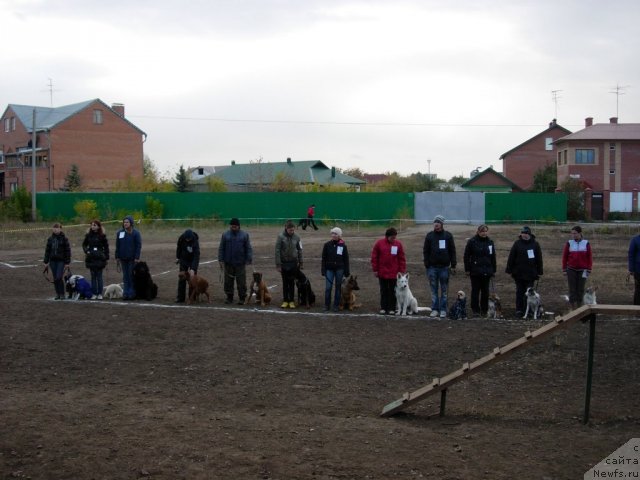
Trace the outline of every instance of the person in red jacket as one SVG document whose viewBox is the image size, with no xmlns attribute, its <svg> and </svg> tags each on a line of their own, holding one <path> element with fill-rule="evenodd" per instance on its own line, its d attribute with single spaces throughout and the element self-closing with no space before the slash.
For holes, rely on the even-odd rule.
<svg viewBox="0 0 640 480">
<path fill-rule="evenodd" d="M 379 240 L 374 244 L 371 255 L 371 262 L 373 273 L 379 279 L 381 301 L 380 302 L 380 313 L 395 315 L 396 301 L 395 290 L 397 274 L 406 272 L 406 261 L 404 249 L 402 243 L 397 240 L 397 230 L 392 227 L 386 230 L 384 238 Z"/>
<path fill-rule="evenodd" d="M 574 226 L 571 231 L 571 239 L 565 243 L 562 256 L 562 268 L 563 274 L 567 276 L 569 291 L 569 299 L 572 310 L 582 305 L 586 281 L 592 269 L 592 253 L 590 244 L 582 235 L 582 228 L 579 226 Z"/>
</svg>

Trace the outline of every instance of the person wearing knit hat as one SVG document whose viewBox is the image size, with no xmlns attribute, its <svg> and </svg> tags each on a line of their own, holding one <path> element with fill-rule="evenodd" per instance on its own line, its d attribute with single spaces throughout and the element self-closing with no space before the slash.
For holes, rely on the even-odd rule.
<svg viewBox="0 0 640 480">
<path fill-rule="evenodd" d="M 342 231 L 340 227 L 335 227 L 330 230 L 331 240 L 325 243 L 323 247 L 321 259 L 321 274 L 325 279 L 324 311 L 329 311 L 331 307 L 331 296 L 332 288 L 335 287 L 333 303 L 333 311 L 338 312 L 341 300 L 341 293 L 342 279 L 350 277 L 349 256 L 347 246 L 342 238 Z"/>
<path fill-rule="evenodd" d="M 514 243 L 510 251 L 505 271 L 508 274 L 512 276 L 516 285 L 516 317 L 522 317 L 526 306 L 525 295 L 527 288 L 532 287 L 538 278 L 543 275 L 543 260 L 541 248 L 531 231 L 530 227 L 525 226 L 521 229 L 519 237 Z"/>
<path fill-rule="evenodd" d="M 136 296 L 135 288 L 133 282 L 133 270 L 135 263 L 139 262 L 141 252 L 142 242 L 141 236 L 138 230 L 134 228 L 134 220 L 132 216 L 126 216 L 123 220 L 121 229 L 116 233 L 115 258 L 120 265 L 123 277 L 123 300 L 134 300 Z"/>
<path fill-rule="evenodd" d="M 386 230 L 384 238 L 378 240 L 374 245 L 371 254 L 371 264 L 374 276 L 378 277 L 380 289 L 380 313 L 395 315 L 396 304 L 397 304 L 395 293 L 397 274 L 406 272 L 406 259 L 403 244 L 397 238 L 397 230 L 391 227 Z"/>
<path fill-rule="evenodd" d="M 221 267 L 224 271 L 224 278 L 223 287 L 226 298 L 225 303 L 229 304 L 233 303 L 234 289 L 234 278 L 238 295 L 238 304 L 241 305 L 245 303 L 247 293 L 246 266 L 252 264 L 252 249 L 249 234 L 241 229 L 239 219 L 234 217 L 229 222 L 230 228 L 222 234 L 219 245 L 218 252 L 218 261 Z"/>
<path fill-rule="evenodd" d="M 295 232 L 295 225 L 291 220 L 287 220 L 283 231 L 278 235 L 275 246 L 275 260 L 276 268 L 281 275 L 282 281 L 283 301 L 280 308 L 297 308 L 294 300 L 295 290 L 295 280 L 299 270 L 303 270 L 303 256 L 301 239 Z"/>
<path fill-rule="evenodd" d="M 434 318 L 439 317 L 443 319 L 447 317 L 448 286 L 450 273 L 454 275 L 457 263 L 455 242 L 452 234 L 444 229 L 445 218 L 441 215 L 437 215 L 433 221 L 433 230 L 427 233 L 424 243 L 423 250 L 423 259 L 430 285 L 432 298 L 432 311 L 430 316 Z"/>
</svg>

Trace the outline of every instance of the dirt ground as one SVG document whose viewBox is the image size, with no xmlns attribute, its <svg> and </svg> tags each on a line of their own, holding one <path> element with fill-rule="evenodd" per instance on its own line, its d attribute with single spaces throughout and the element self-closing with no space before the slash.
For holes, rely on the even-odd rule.
<svg viewBox="0 0 640 480">
<path fill-rule="evenodd" d="M 143 253 L 160 291 L 155 301 L 53 301 L 53 288 L 42 276 L 41 260 L 48 232 L 3 234 L 0 261 L 1 318 L 0 323 L 0 479 L 349 479 L 428 478 L 439 479 L 575 479 L 640 432 L 638 401 L 640 390 L 639 319 L 598 315 L 590 422 L 583 426 L 588 326 L 582 323 L 517 353 L 448 390 L 446 416 L 437 416 L 440 396 L 431 397 L 391 418 L 379 417 L 383 406 L 515 339 L 543 323 L 514 319 L 514 284 L 504 273 L 505 260 L 520 226 L 495 226 L 489 232 L 497 244 L 499 271 L 496 284 L 508 318 L 500 320 L 433 321 L 424 314 L 404 318 L 378 315 L 378 285 L 369 268 L 369 250 L 385 229 L 344 226 L 354 274 L 359 275 L 361 308 L 354 313 L 322 314 L 321 302 L 311 309 L 280 310 L 280 279 L 273 266 L 273 245 L 279 228 L 247 226 L 255 251 L 255 269 L 263 271 L 276 300 L 269 309 L 224 304 L 218 265 L 215 261 L 222 225 L 199 229 L 203 250 L 200 273 L 212 282 L 212 304 L 174 305 L 176 286 L 175 241 L 186 225 L 160 228 L 142 225 Z M 595 251 L 595 266 L 590 282 L 598 287 L 599 304 L 630 304 L 633 287 L 626 279 L 626 252 L 634 227 L 587 226 L 585 232 Z M 545 253 L 545 273 L 538 285 L 548 312 L 563 313 L 566 284 L 560 270 L 560 252 L 570 228 L 535 226 L 534 230 Z M 412 289 L 422 307 L 431 304 L 422 261 L 422 245 L 427 226 L 404 227 L 399 236 L 406 248 Z M 306 271 L 320 299 L 323 289 L 319 256 L 330 226 L 323 226 L 319 232 L 302 231 Z M 85 229 L 66 229 L 73 242 L 73 272 L 87 275 L 79 247 Z M 461 268 L 465 240 L 476 231 L 474 226 L 446 225 L 455 235 Z M 469 280 L 460 272 L 451 280 L 450 291 L 469 290 Z M 113 264 L 109 264 L 105 284 L 121 281 Z"/>
</svg>

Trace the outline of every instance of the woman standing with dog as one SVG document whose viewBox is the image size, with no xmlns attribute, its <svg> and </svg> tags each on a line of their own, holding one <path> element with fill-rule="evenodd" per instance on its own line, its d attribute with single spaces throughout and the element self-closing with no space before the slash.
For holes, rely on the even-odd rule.
<svg viewBox="0 0 640 480">
<path fill-rule="evenodd" d="M 525 295 L 527 288 L 532 287 L 535 281 L 539 279 L 543 274 L 543 261 L 541 248 L 531 231 L 530 227 L 524 226 L 521 230 L 519 237 L 514 243 L 512 247 L 508 258 L 505 272 L 513 277 L 516 285 L 516 316 L 521 317 L 525 310 L 526 305 L 525 300 Z"/>
<path fill-rule="evenodd" d="M 325 303 L 324 310 L 329 312 L 331 305 L 331 296 L 332 286 L 335 286 L 333 310 L 338 312 L 341 298 L 342 279 L 350 276 L 349 257 L 347 247 L 342 237 L 342 231 L 339 227 L 335 227 L 330 230 L 331 239 L 324 244 L 321 263 L 321 274 L 325 279 Z"/>
<path fill-rule="evenodd" d="M 295 280 L 297 272 L 303 268 L 302 246 L 300 237 L 295 232 L 295 224 L 290 220 L 288 220 L 283 231 L 278 235 L 275 246 L 275 258 L 276 268 L 281 274 L 283 285 L 283 301 L 280 308 L 297 308 L 294 301 L 295 289 Z"/>
<path fill-rule="evenodd" d="M 494 242 L 488 236 L 488 226 L 483 224 L 478 227 L 476 235 L 469 239 L 466 245 L 464 253 L 464 262 L 465 274 L 470 277 L 471 283 L 471 309 L 475 315 L 487 316 L 489 296 L 491 278 L 496 274 L 496 254 Z"/>
<path fill-rule="evenodd" d="M 590 243 L 582 236 L 582 228 L 576 224 L 571 231 L 571 239 L 566 242 L 563 249 L 562 260 L 562 269 L 563 273 L 567 278 L 569 290 L 569 299 L 572 310 L 582 305 L 586 281 L 592 270 L 592 252 Z"/>
<path fill-rule="evenodd" d="M 189 271 L 191 275 L 197 275 L 199 265 L 200 251 L 198 234 L 190 229 L 188 229 L 178 238 L 176 252 L 176 260 L 179 265 L 179 272 L 185 272 Z M 186 287 L 187 283 L 186 279 L 183 275 L 179 277 L 176 303 L 184 303 L 186 299 Z"/>
<path fill-rule="evenodd" d="M 107 264 L 109 257 L 109 250 L 108 241 L 104 229 L 99 220 L 93 220 L 83 240 L 82 247 L 85 254 L 85 266 L 90 270 L 91 280 L 92 299 L 102 299 L 103 285 L 103 271 Z"/>
<path fill-rule="evenodd" d="M 122 228 L 116 233 L 116 239 L 115 258 L 121 269 L 123 277 L 123 300 L 135 300 L 136 294 L 133 279 L 133 271 L 135 264 L 139 262 L 141 252 L 142 240 L 139 231 L 134 228 L 134 221 L 132 216 L 128 216 L 123 219 Z"/>
<path fill-rule="evenodd" d="M 71 251 L 69 241 L 62 230 L 62 224 L 55 222 L 52 227 L 52 235 L 48 238 L 45 250 L 44 258 L 45 272 L 48 268 L 53 278 L 53 282 L 56 295 L 55 300 L 63 300 L 65 297 L 64 271 L 69 268 L 71 257 Z"/>
<path fill-rule="evenodd" d="M 380 292 L 380 314 L 395 315 L 396 301 L 395 289 L 398 273 L 406 273 L 406 259 L 403 245 L 397 238 L 397 230 L 391 227 L 386 230 L 384 238 L 379 240 L 374 244 L 371 255 L 371 264 L 374 275 L 379 280 Z"/>
</svg>

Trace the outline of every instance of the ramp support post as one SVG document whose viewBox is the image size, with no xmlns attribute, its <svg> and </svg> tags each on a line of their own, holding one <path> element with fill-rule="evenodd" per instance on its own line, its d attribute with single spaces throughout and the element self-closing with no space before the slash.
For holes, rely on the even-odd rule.
<svg viewBox="0 0 640 480">
<path fill-rule="evenodd" d="M 445 413 L 446 397 L 447 393 L 447 389 L 445 388 L 441 390 L 440 408 L 439 415 L 440 417 L 444 417 Z"/>
<path fill-rule="evenodd" d="M 583 424 L 587 424 L 589 420 L 590 406 L 592 383 L 593 363 L 594 351 L 595 337 L 596 315 L 592 314 L 587 317 L 589 321 L 589 335 L 587 367 L 586 389 L 585 396 Z"/>
</svg>

